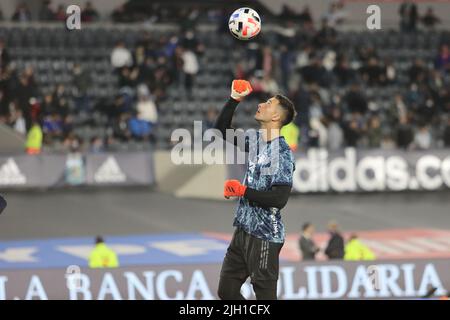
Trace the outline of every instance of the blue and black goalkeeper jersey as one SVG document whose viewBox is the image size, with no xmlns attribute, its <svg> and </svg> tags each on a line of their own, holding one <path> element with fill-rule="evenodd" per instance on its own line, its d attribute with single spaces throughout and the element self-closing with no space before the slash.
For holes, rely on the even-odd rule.
<svg viewBox="0 0 450 320">
<path fill-rule="evenodd" d="M 277 243 L 283 243 L 285 239 L 285 228 L 281 218 L 281 210 L 287 202 L 292 185 L 293 172 L 295 168 L 294 157 L 285 139 L 281 136 L 265 143 L 260 132 L 248 130 L 245 134 L 244 139 L 235 139 L 234 143 L 238 145 L 237 140 L 245 141 L 245 149 L 248 153 L 247 169 L 243 184 L 247 186 L 245 194 L 239 201 L 233 225 L 260 239 Z M 230 123 L 238 102 L 230 99 L 217 119 L 216 127 L 225 135 L 225 130 L 231 128 Z"/>
</svg>

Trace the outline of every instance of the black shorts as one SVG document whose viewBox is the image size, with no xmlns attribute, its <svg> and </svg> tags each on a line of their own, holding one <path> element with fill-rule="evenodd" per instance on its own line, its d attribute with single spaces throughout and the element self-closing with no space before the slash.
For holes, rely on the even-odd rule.
<svg viewBox="0 0 450 320">
<path fill-rule="evenodd" d="M 226 278 L 231 278 L 238 279 L 244 282 L 249 276 L 254 284 L 255 281 L 274 281 L 278 280 L 279 270 L 279 254 L 284 243 L 276 243 L 260 239 L 246 232 L 239 228 L 236 228 L 229 246 L 226 253 L 223 263 L 220 276 Z"/>
</svg>

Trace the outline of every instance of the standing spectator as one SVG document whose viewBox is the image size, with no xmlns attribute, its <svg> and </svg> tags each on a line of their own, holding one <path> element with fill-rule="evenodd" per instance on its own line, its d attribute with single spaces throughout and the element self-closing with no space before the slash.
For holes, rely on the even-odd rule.
<svg viewBox="0 0 450 320">
<path fill-rule="evenodd" d="M 11 60 L 10 57 L 8 50 L 6 49 L 6 45 L 4 40 L 1 37 L 0 40 L 0 70 L 3 71 L 9 64 Z"/>
<path fill-rule="evenodd" d="M 101 236 L 97 236 L 95 240 L 95 248 L 91 252 L 89 256 L 89 268 L 115 268 L 119 267 L 119 261 L 117 255 L 111 248 L 106 245 L 104 240 Z"/>
<path fill-rule="evenodd" d="M 325 250 L 325 254 L 330 260 L 333 259 L 343 259 L 344 255 L 344 239 L 340 232 L 339 231 L 338 225 L 336 221 L 330 221 L 328 224 L 328 229 L 330 236 L 327 246 Z"/>
<path fill-rule="evenodd" d="M 320 250 L 315 244 L 312 238 L 314 234 L 315 230 L 315 226 L 310 223 L 305 223 L 302 227 L 302 234 L 299 240 L 299 244 L 303 259 L 303 261 L 314 260 L 315 260 L 315 256 Z"/>
<path fill-rule="evenodd" d="M 131 67 L 133 64 L 133 58 L 131 52 L 125 47 L 125 43 L 122 41 L 118 41 L 111 54 L 111 63 L 113 67 L 117 70 L 122 68 L 125 67 Z"/>
<path fill-rule="evenodd" d="M 19 22 L 27 22 L 31 21 L 31 14 L 26 3 L 23 3 L 23 2 L 19 4 L 18 5 L 12 17 L 12 21 Z"/>
<path fill-rule="evenodd" d="M 361 242 L 356 234 L 352 234 L 348 242 L 345 247 L 345 251 L 344 260 L 349 261 L 374 260 L 376 259 L 374 252 L 367 246 Z"/>
<path fill-rule="evenodd" d="M 90 142 L 89 151 L 91 153 L 101 153 L 105 151 L 105 147 L 103 139 L 97 136 L 93 137 L 92 137 Z"/>
<path fill-rule="evenodd" d="M 405 0 L 401 5 L 399 10 L 400 18 L 400 30 L 404 32 L 412 32 L 416 31 L 416 27 L 418 19 L 418 12 L 417 5 L 413 2 L 410 0 Z"/>
<path fill-rule="evenodd" d="M 193 95 L 192 94 L 192 89 L 193 87 L 196 74 L 199 72 L 199 65 L 196 54 L 193 51 L 189 50 L 184 50 L 183 55 L 182 53 L 183 67 L 183 71 L 185 78 L 185 83 L 184 81 L 185 88 L 189 96 Z"/>
<path fill-rule="evenodd" d="M 86 111 L 90 111 L 90 100 L 88 94 L 88 90 L 90 87 L 92 82 L 90 73 L 83 69 L 79 63 L 75 63 L 72 70 L 73 78 L 73 83 L 75 91 L 73 95 L 76 103 L 77 110 Z"/>
<path fill-rule="evenodd" d="M 94 22 L 98 20 L 99 16 L 98 11 L 95 9 L 90 1 L 87 1 L 85 7 L 81 13 L 81 21 L 84 22 Z"/>
<path fill-rule="evenodd" d="M 41 9 L 39 13 L 39 20 L 42 21 L 54 21 L 55 19 L 55 13 L 52 8 L 51 0 L 45 0 L 42 5 Z"/>
<path fill-rule="evenodd" d="M 62 22 L 66 21 L 67 16 L 66 15 L 66 11 L 64 6 L 60 4 L 60 6 L 59 4 L 55 13 L 55 20 L 58 21 Z"/>
<path fill-rule="evenodd" d="M 426 28 L 430 30 L 433 30 L 436 24 L 440 23 L 441 21 L 434 13 L 432 6 L 428 7 L 426 13 L 422 18 L 421 20 L 423 24 L 425 27 Z"/>
</svg>

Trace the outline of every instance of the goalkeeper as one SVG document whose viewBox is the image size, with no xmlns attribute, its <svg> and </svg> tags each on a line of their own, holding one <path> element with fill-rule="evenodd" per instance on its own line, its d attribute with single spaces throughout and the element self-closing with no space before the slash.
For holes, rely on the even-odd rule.
<svg viewBox="0 0 450 320">
<path fill-rule="evenodd" d="M 232 117 L 240 101 L 252 91 L 250 83 L 244 80 L 234 80 L 232 86 L 231 97 L 226 104 L 217 118 L 215 128 L 221 131 L 223 137 L 245 151 L 249 153 L 245 178 L 242 185 L 238 180 L 226 180 L 224 188 L 224 194 L 225 198 L 240 197 L 233 224 L 236 228 L 224 259 L 220 275 L 218 294 L 221 299 L 232 300 L 240 300 L 244 299 L 240 292 L 242 284 L 250 277 L 257 300 L 275 300 L 277 296 L 277 284 L 279 269 L 279 254 L 285 239 L 285 229 L 281 217 L 281 210 L 286 204 L 290 194 L 295 167 L 293 155 L 280 130 L 283 126 L 292 122 L 296 114 L 294 106 L 290 100 L 282 95 L 276 95 L 265 102 L 259 104 L 254 118 L 261 126 L 252 139 L 248 132 L 234 130 L 231 126 Z M 270 166 L 274 168 L 269 175 L 265 173 Z M 240 141 L 244 142 L 242 146 L 238 145 Z"/>
</svg>

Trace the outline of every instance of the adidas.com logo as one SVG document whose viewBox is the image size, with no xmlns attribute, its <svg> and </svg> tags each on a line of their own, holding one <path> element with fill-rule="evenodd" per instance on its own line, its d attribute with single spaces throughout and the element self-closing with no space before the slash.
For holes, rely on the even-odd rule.
<svg viewBox="0 0 450 320">
<path fill-rule="evenodd" d="M 113 156 L 109 156 L 105 162 L 99 167 L 94 176 L 94 181 L 98 183 L 118 183 L 126 181 L 126 176 L 120 168 L 116 160 Z"/>
<path fill-rule="evenodd" d="M 21 185 L 26 184 L 26 178 L 22 173 L 14 160 L 15 159 L 9 158 L 0 168 L 0 185 Z"/>
</svg>

